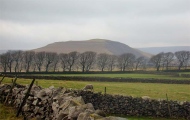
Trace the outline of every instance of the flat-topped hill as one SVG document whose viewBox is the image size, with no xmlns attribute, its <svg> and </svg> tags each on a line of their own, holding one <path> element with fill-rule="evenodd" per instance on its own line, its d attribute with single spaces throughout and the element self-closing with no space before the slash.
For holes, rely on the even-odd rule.
<svg viewBox="0 0 190 120">
<path fill-rule="evenodd" d="M 132 53 L 137 56 L 135 57 L 144 56 L 149 58 L 151 55 L 148 53 L 143 52 L 137 49 L 129 47 L 128 45 L 118 42 L 109 40 L 101 39 L 93 39 L 89 40 L 79 41 L 74 41 L 58 42 L 52 43 L 40 48 L 36 49 L 33 50 L 36 52 L 44 51 L 47 52 L 51 52 L 64 53 L 68 53 L 74 51 L 80 52 L 81 53 L 87 51 L 93 51 L 97 53 L 97 54 L 101 53 L 105 53 L 109 54 L 118 55 L 125 53 Z"/>
</svg>

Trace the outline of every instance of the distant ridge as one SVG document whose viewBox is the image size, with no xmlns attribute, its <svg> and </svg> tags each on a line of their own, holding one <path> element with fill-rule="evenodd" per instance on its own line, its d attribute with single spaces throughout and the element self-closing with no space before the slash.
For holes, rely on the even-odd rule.
<svg viewBox="0 0 190 120">
<path fill-rule="evenodd" d="M 169 46 L 165 47 L 154 47 L 140 48 L 136 48 L 144 52 L 149 52 L 149 53 L 154 55 L 159 53 L 162 52 L 170 52 L 174 53 L 178 51 L 184 51 L 182 50 L 186 51 L 190 51 L 190 46 Z"/>
<path fill-rule="evenodd" d="M 101 53 L 105 53 L 115 55 L 119 55 L 125 53 L 133 53 L 136 57 L 143 56 L 149 58 L 151 57 L 151 54 L 144 52 L 141 51 L 137 49 L 129 47 L 128 45 L 119 42 L 103 39 L 92 39 L 90 40 L 78 41 L 74 41 L 58 42 L 52 43 L 40 48 L 36 49 L 33 50 L 36 52 L 44 51 L 49 52 L 66 53 L 68 53 L 74 51 L 80 52 L 81 53 L 87 51 L 93 51 L 97 53 L 97 54 Z"/>
</svg>

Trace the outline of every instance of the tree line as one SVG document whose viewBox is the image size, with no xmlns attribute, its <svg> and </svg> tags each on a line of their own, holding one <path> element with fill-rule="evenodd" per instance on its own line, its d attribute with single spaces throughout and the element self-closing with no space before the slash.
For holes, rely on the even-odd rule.
<svg viewBox="0 0 190 120">
<path fill-rule="evenodd" d="M 111 55 L 104 53 L 98 54 L 94 52 L 90 51 L 85 52 L 81 53 L 75 51 L 68 53 L 62 53 L 58 54 L 54 52 L 41 52 L 27 51 L 23 51 L 17 50 L 19 51 L 8 51 L 5 53 L 0 55 L 0 63 L 1 71 L 4 72 L 32 72 L 36 71 L 40 72 L 44 71 L 47 72 L 52 71 L 50 72 L 63 71 L 79 71 L 86 72 L 91 70 L 108 71 L 118 70 L 122 71 L 143 70 L 144 70 L 149 67 L 155 67 L 158 72 L 161 68 L 169 71 L 169 67 L 172 66 L 178 67 L 178 70 L 181 70 L 183 68 L 187 69 L 188 66 L 190 61 L 190 51 L 180 51 L 173 53 L 170 52 L 164 53 L 163 52 L 153 56 L 149 59 L 146 58 L 142 56 L 138 57 L 131 53 L 125 53 L 121 55 L 115 56 L 117 55 Z"/>
</svg>

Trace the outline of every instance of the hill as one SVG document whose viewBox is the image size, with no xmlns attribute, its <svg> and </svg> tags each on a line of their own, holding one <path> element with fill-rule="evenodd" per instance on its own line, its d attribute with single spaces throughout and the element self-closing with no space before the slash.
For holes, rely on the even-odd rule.
<svg viewBox="0 0 190 120">
<path fill-rule="evenodd" d="M 81 53 L 87 51 L 93 51 L 97 53 L 97 54 L 101 53 L 105 53 L 115 55 L 119 55 L 125 53 L 132 53 L 137 56 L 135 57 L 144 56 L 148 58 L 151 56 L 149 53 L 143 52 L 137 49 L 129 47 L 128 45 L 118 42 L 109 40 L 101 39 L 90 39 L 92 40 L 80 41 L 75 41 L 57 42 L 53 43 L 37 49 L 34 49 L 35 52 L 45 51 L 46 52 L 51 52 L 64 53 L 68 53 L 74 51 L 80 52 Z"/>
<path fill-rule="evenodd" d="M 165 47 L 154 47 L 140 48 L 136 48 L 144 52 L 147 52 L 154 55 L 159 53 L 162 52 L 173 52 L 174 53 L 178 51 L 184 51 L 182 50 L 186 51 L 190 51 L 190 46 L 169 46 Z"/>
</svg>

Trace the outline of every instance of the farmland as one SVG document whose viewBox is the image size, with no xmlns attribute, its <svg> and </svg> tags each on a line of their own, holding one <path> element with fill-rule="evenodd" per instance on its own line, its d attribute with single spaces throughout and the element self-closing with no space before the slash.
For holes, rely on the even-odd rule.
<svg viewBox="0 0 190 120">
<path fill-rule="evenodd" d="M 52 86 L 59 87 L 63 87 L 77 89 L 81 89 L 87 84 L 93 84 L 94 86 L 95 92 L 100 92 L 104 93 L 104 89 L 106 86 L 107 90 L 107 93 L 110 94 L 116 94 L 132 96 L 134 97 L 149 96 L 152 98 L 157 99 L 166 99 L 166 94 L 167 94 L 170 100 L 186 101 L 190 101 L 190 93 L 187 91 L 190 91 L 190 86 L 189 84 L 185 85 L 187 84 L 162 84 L 156 83 L 158 84 L 152 83 L 133 83 L 113 82 L 102 82 L 82 81 L 69 81 L 63 80 L 65 81 L 57 80 L 40 80 L 38 79 L 36 80 L 38 84 L 39 85 L 45 88 Z M 19 78 L 17 81 L 17 83 L 22 84 L 28 84 L 32 81 L 29 79 L 23 79 Z M 5 78 L 3 81 L 3 83 L 9 83 L 11 82 L 11 78 Z M 0 78 L 1 80 L 1 76 Z"/>
<path fill-rule="evenodd" d="M 76 89 L 82 89 L 85 85 L 89 84 L 93 84 L 95 93 L 96 92 L 101 92 L 103 95 L 105 91 L 105 86 L 106 88 L 106 93 L 108 94 L 130 96 L 137 97 L 148 96 L 152 98 L 153 99 L 166 99 L 166 93 L 167 95 L 169 100 L 186 101 L 190 101 L 190 85 L 188 84 L 174 84 L 152 83 L 142 83 L 136 82 L 138 83 L 118 82 L 109 82 L 91 81 L 87 81 L 65 80 L 56 80 L 52 79 L 48 80 L 44 79 L 36 79 L 35 85 L 36 83 L 44 88 L 46 88 L 51 86 L 58 87 L 62 87 Z M 126 73 L 128 74 L 118 73 L 111 74 L 109 73 L 101 74 L 95 73 L 97 74 L 84 74 L 80 73 L 82 74 L 31 74 L 28 76 L 53 76 L 57 77 L 61 76 L 76 77 L 93 77 L 100 78 L 98 77 L 113 78 L 137 78 L 150 79 L 154 80 L 157 79 L 161 79 L 166 80 L 164 79 L 177 80 L 190 80 L 189 78 L 182 77 L 179 75 L 180 76 L 175 76 L 167 74 L 154 74 Z M 1 103 L 1 107 L 0 111 L 3 115 L 0 119 L 9 118 L 10 120 L 12 119 L 16 119 L 13 114 L 11 114 L 10 115 L 10 111 L 14 112 L 10 107 L 4 106 Z M 25 85 L 30 84 L 31 80 L 31 79 L 18 78 L 17 83 Z M 129 120 L 149 120 L 156 119 L 156 118 L 153 118 L 142 117 L 140 118 L 136 117 L 132 117 L 126 116 Z M 13 78 L 11 78 L 5 77 L 5 78 L 2 83 L 4 84 L 9 83 L 11 83 Z M 157 119 L 160 120 L 160 119 L 167 120 L 166 118 L 158 118 Z M 178 73 L 181 74 L 189 74 L 189 72 L 185 72 L 187 73 Z M 21 119 L 23 118 L 17 118 L 19 119 L 17 120 Z M 0 77 L 1 81 L 2 77 Z"/>
<path fill-rule="evenodd" d="M 47 76 L 75 76 L 79 77 L 77 76 L 82 77 L 102 77 L 117 78 L 135 78 L 150 79 L 165 79 L 180 80 L 190 80 L 189 78 L 185 78 L 183 77 L 170 75 L 156 74 L 137 74 L 133 73 L 121 74 L 116 74 L 112 73 L 114 74 L 44 74 Z M 190 74 L 189 72 L 185 73 L 180 73 L 183 74 Z M 36 75 L 35 73 L 34 75 Z"/>
</svg>

